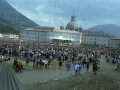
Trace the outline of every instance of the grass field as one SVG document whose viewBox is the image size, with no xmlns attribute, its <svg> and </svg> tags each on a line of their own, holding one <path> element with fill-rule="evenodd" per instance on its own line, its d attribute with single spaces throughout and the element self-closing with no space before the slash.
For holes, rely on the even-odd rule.
<svg viewBox="0 0 120 90">
<path fill-rule="evenodd" d="M 93 72 L 92 72 L 88 74 L 83 75 L 73 76 L 66 78 L 55 81 L 48 81 L 47 83 L 41 82 L 39 82 L 40 84 L 35 83 L 33 84 L 24 85 L 25 90 L 120 90 L 120 78 L 119 73 L 114 71 L 112 72 L 108 70 L 107 71 L 107 72 L 103 70 L 104 71 L 97 72 L 97 75 L 94 75 Z"/>
<path fill-rule="evenodd" d="M 91 72 L 80 75 L 67 77 L 67 78 L 60 79 L 56 81 L 48 81 L 47 83 L 41 82 L 40 83 L 38 86 L 37 83 L 30 84 L 24 85 L 25 90 L 120 90 L 120 72 L 115 70 L 114 70 L 116 66 L 117 65 L 113 65 L 109 63 L 106 63 L 104 59 L 104 55 L 101 59 L 101 68 L 98 72 L 97 70 L 97 75 L 94 75 L 93 72 Z"/>
</svg>

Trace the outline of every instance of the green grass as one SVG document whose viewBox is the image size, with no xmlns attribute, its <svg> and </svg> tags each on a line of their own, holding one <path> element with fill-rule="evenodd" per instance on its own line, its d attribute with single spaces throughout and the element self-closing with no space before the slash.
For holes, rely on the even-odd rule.
<svg viewBox="0 0 120 90">
<path fill-rule="evenodd" d="M 96 73 L 98 74 L 96 75 L 94 75 L 93 72 L 87 74 L 75 76 L 76 75 L 66 78 L 60 79 L 57 81 L 52 80 L 47 82 L 48 83 L 40 82 L 40 85 L 37 85 L 37 82 L 30 84 L 28 84 L 24 85 L 25 90 L 119 90 L 120 86 L 120 78 L 119 76 L 118 78 L 119 74 L 118 72 L 111 71 L 107 71 L 107 74 L 106 71 L 101 71 Z"/>
</svg>

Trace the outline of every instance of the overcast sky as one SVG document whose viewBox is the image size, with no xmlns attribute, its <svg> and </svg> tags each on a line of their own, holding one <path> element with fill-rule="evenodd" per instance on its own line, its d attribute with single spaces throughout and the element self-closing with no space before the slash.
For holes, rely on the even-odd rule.
<svg viewBox="0 0 120 90">
<path fill-rule="evenodd" d="M 42 26 L 52 26 L 58 29 L 59 29 L 59 26 L 63 24 L 65 28 L 67 24 L 71 20 L 71 16 L 74 12 L 75 10 L 76 20 L 76 21 L 80 27 L 81 26 L 84 29 L 86 29 L 93 26 L 97 25 L 108 24 L 116 24 L 120 26 L 120 0 L 6 0 L 6 1 L 21 13 L 38 24 Z"/>
</svg>

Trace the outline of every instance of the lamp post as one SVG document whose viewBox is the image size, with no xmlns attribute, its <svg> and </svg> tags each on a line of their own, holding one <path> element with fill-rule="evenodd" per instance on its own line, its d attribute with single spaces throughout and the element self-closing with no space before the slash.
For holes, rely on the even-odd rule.
<svg viewBox="0 0 120 90">
<path fill-rule="evenodd" d="M 108 40 L 108 47 L 110 47 L 110 37 Z"/>
<path fill-rule="evenodd" d="M 21 47 L 21 43 L 22 39 L 21 41 L 22 35 L 22 28 L 21 26 L 21 30 L 19 38 L 20 39 L 20 43 L 19 50 Z"/>
</svg>

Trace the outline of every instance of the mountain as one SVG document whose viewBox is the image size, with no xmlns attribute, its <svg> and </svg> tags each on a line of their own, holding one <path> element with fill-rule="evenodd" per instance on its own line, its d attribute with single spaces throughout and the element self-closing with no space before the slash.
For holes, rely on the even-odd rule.
<svg viewBox="0 0 120 90">
<path fill-rule="evenodd" d="M 87 30 L 100 30 L 105 32 L 106 33 L 117 36 L 120 36 L 120 26 L 113 24 L 107 24 L 105 25 L 98 25 L 90 28 Z"/>
<path fill-rule="evenodd" d="M 17 35 L 21 33 L 22 32 L 18 29 L 9 25 L 0 23 L 0 33 L 3 34 L 7 34 L 12 33 L 13 34 L 17 34 Z"/>
<path fill-rule="evenodd" d="M 38 26 L 38 24 L 37 24 L 23 15 L 10 5 L 9 4 L 9 3 L 4 0 L 0 0 L 0 23 L 4 23 L 10 25 L 11 25 L 19 29 L 21 29 L 25 28 Z"/>
</svg>

